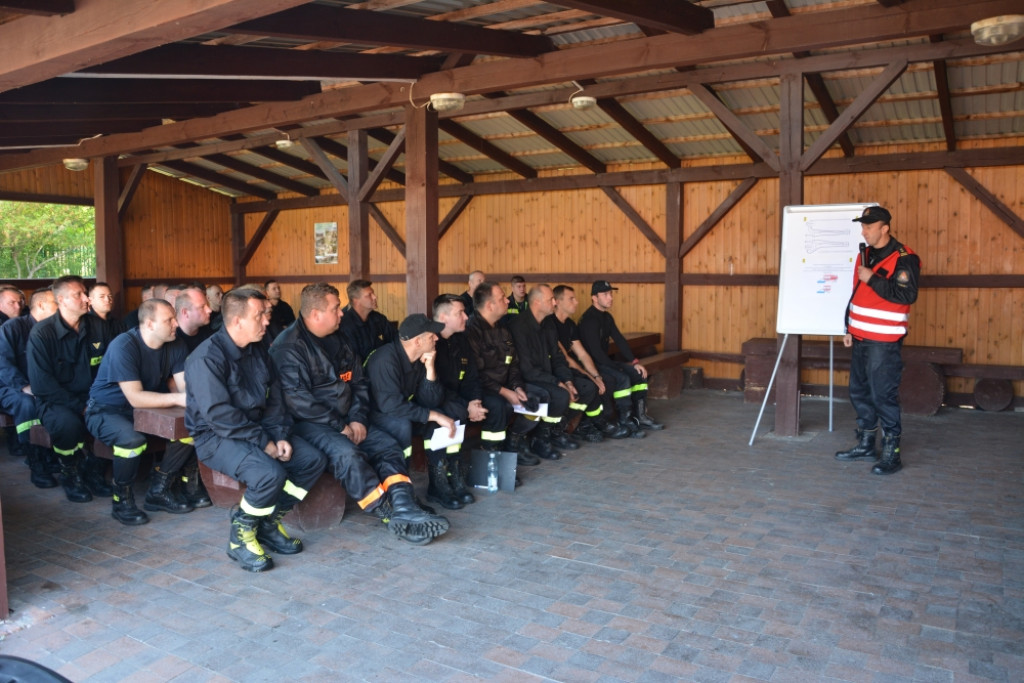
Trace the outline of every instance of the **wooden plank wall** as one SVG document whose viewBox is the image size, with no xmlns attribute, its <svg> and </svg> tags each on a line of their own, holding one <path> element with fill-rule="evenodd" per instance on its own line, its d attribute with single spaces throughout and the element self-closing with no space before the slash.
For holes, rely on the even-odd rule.
<svg viewBox="0 0 1024 683">
<path fill-rule="evenodd" d="M 0 174 L 0 191 L 44 195 L 53 195 L 92 199 L 94 190 L 92 164 L 87 170 L 80 172 L 71 172 L 58 165 L 23 170 Z"/>
</svg>

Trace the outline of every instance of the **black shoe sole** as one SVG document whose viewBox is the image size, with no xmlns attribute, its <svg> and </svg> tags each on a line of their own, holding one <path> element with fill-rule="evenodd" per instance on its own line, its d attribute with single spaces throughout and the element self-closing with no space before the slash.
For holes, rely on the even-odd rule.
<svg viewBox="0 0 1024 683">
<path fill-rule="evenodd" d="M 431 495 L 428 492 L 427 500 L 438 504 L 442 507 L 449 510 L 459 510 L 465 506 L 461 501 L 452 499 L 447 500 L 440 497 Z"/>
<path fill-rule="evenodd" d="M 847 456 L 843 457 L 836 453 L 835 459 L 841 462 L 849 462 L 867 460 L 878 461 L 878 456 L 865 454 L 866 455 Z"/>
</svg>

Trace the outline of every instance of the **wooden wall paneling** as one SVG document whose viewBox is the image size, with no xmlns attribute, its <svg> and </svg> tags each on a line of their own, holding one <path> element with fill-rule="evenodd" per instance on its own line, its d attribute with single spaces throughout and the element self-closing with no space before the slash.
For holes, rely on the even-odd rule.
<svg viewBox="0 0 1024 683">
<path fill-rule="evenodd" d="M 73 197 L 92 201 L 94 189 L 94 163 L 86 171 L 78 172 L 69 171 L 59 164 L 0 174 L 0 192 L 52 195 L 56 197 Z"/>
</svg>

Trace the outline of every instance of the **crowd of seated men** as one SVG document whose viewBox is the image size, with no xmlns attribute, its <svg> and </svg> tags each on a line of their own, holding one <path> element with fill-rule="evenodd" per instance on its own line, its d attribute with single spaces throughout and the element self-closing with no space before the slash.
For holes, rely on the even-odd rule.
<svg viewBox="0 0 1024 683">
<path fill-rule="evenodd" d="M 129 527 L 150 522 L 148 512 L 186 513 L 212 504 L 199 475 L 199 462 L 244 483 L 246 488 L 232 516 L 227 554 L 244 569 L 258 573 L 274 567 L 271 554 L 290 555 L 303 551 L 302 541 L 289 535 L 282 521 L 327 469 L 364 512 L 380 519 L 398 539 L 422 545 L 449 531 L 450 521 L 416 496 L 408 470 L 414 440 L 422 437 L 428 472 L 427 501 L 458 511 L 476 499 L 467 484 L 463 426 L 477 424 L 469 439 L 486 451 L 512 451 L 520 467 L 531 467 L 604 439 L 640 438 L 663 427 L 647 414 L 645 367 L 631 355 L 610 311 L 616 288 L 603 279 L 592 283 L 590 308 L 575 322 L 578 303 L 573 287 L 536 284 L 527 290 L 524 277 L 514 277 L 510 294 L 475 270 L 463 295 L 442 294 L 434 301 L 432 315 L 412 314 L 395 326 L 381 312 L 370 280 L 353 280 L 343 293 L 328 283 L 313 283 L 302 290 L 297 312 L 282 297 L 278 282 L 244 285 L 225 292 L 218 284 L 159 284 L 143 288 L 141 306 L 119 320 L 112 315 L 114 296 L 106 282 L 87 286 L 79 276 L 64 276 L 26 297 L 12 284 L 0 287 L 0 410 L 14 418 L 7 437 L 10 453 L 25 459 L 35 487 L 61 488 L 70 503 L 110 498 L 112 518 Z M 134 409 L 183 407 L 190 437 L 156 445 L 133 425 Z M 141 510 L 133 495 L 144 453 L 155 455 Z M 50 438 L 50 449 L 30 442 L 32 426 L 41 424 Z M 95 456 L 93 442 L 102 443 L 113 456 L 109 461 Z M 626 355 L 623 362 L 607 355 L 610 341 Z"/>
</svg>

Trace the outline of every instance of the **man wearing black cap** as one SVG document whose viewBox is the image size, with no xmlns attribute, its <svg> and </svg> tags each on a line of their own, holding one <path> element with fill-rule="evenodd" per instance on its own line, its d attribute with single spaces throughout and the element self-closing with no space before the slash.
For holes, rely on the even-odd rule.
<svg viewBox="0 0 1024 683">
<path fill-rule="evenodd" d="M 901 469 L 900 448 L 901 423 L 899 388 L 903 365 L 901 355 L 902 340 L 906 337 L 910 305 L 917 299 L 921 260 L 916 254 L 890 235 L 891 212 L 879 206 L 870 206 L 853 221 L 862 223 L 862 234 L 867 246 L 858 257 L 855 272 L 854 289 L 847 309 L 844 345 L 852 348 L 849 390 L 851 402 L 856 411 L 858 443 L 850 450 L 837 452 L 835 458 L 844 461 L 865 459 L 877 460 L 871 473 L 882 475 L 895 473 Z M 882 453 L 879 461 L 875 452 L 876 435 L 879 424 L 883 431 Z"/>
<path fill-rule="evenodd" d="M 612 396 L 618 412 L 620 423 L 630 429 L 634 437 L 643 433 L 639 429 L 660 430 L 664 427 L 647 414 L 646 403 L 648 372 L 633 355 L 628 343 L 618 329 L 613 317 L 609 311 L 613 303 L 613 292 L 618 290 L 604 279 L 593 282 L 591 291 L 592 305 L 583 315 L 579 322 L 580 335 L 583 345 L 600 371 L 601 376 L 610 384 L 613 390 Z M 609 340 L 614 341 L 619 353 L 626 358 L 626 362 L 617 362 L 608 356 Z"/>
</svg>

